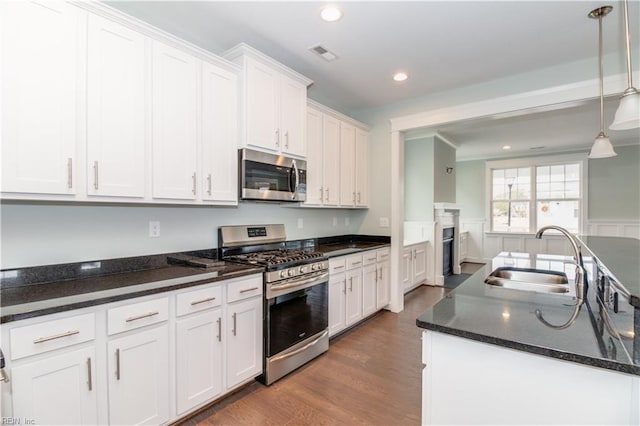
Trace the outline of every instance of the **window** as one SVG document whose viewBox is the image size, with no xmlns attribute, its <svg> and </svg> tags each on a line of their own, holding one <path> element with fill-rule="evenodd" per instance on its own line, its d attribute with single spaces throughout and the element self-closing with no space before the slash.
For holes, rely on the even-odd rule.
<svg viewBox="0 0 640 426">
<path fill-rule="evenodd" d="M 488 163 L 491 193 L 490 199 L 491 229 L 495 232 L 505 232 L 524 233 L 533 232 L 543 226 L 552 224 L 564 227 L 571 232 L 579 232 L 581 225 L 583 198 L 582 180 L 583 168 L 582 161 L 574 161 L 559 163 L 544 162 L 539 159 Z M 510 163 L 518 167 L 499 167 Z"/>
</svg>

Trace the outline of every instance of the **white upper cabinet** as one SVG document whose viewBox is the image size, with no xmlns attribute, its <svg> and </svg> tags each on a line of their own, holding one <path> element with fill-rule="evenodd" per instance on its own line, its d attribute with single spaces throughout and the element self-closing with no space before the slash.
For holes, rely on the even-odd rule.
<svg viewBox="0 0 640 426">
<path fill-rule="evenodd" d="M 306 157 L 306 113 L 307 87 L 312 81 L 245 44 L 241 43 L 224 54 L 226 58 L 242 66 L 244 70 L 244 89 L 242 101 L 243 133 L 240 145 L 271 152 L 280 153 L 301 157 Z"/>
<path fill-rule="evenodd" d="M 202 170 L 201 177 L 202 199 L 208 201 L 220 201 L 237 202 L 237 167 L 238 115 L 238 80 L 236 74 L 219 68 L 204 61 L 202 67 Z"/>
<path fill-rule="evenodd" d="M 356 140 L 355 127 L 345 123 L 340 123 L 340 204 L 344 206 L 355 206 L 356 197 L 355 188 L 355 165 L 356 161 L 355 154 L 355 146 Z"/>
<path fill-rule="evenodd" d="M 368 140 L 369 136 L 368 132 L 356 127 L 355 150 L 355 207 L 368 207 L 369 203 L 369 144 Z"/>
<path fill-rule="evenodd" d="M 153 171 L 152 194 L 153 198 L 186 199 L 197 199 L 197 146 L 198 78 L 200 63 L 196 58 L 184 52 L 154 40 L 152 52 L 153 63 L 152 84 L 152 121 Z"/>
<path fill-rule="evenodd" d="M 322 122 L 323 118 L 322 113 L 309 107 L 307 110 L 307 170 L 313 170 L 314 172 L 307 175 L 307 196 L 305 204 L 316 205 L 322 204 L 323 200 L 323 151 L 322 128 Z"/>
<path fill-rule="evenodd" d="M 87 129 L 88 133 L 87 148 L 87 191 L 89 195 L 144 197 L 145 187 L 145 37 L 141 34 L 108 20 L 91 14 L 88 21 L 88 94 Z"/>
<path fill-rule="evenodd" d="M 368 132 L 365 125 L 315 102 L 309 100 L 307 110 L 307 199 L 303 205 L 311 207 L 325 206 L 355 208 L 367 208 L 369 203 L 369 159 Z"/>
<path fill-rule="evenodd" d="M 1 55 L 2 93 L 2 180 L 2 191 L 9 192 L 52 194 L 76 194 L 77 181 L 76 146 L 79 134 L 77 113 L 79 89 L 84 81 L 78 70 L 83 59 L 80 47 L 81 11 L 68 3 L 48 1 L 44 2 L 2 2 L 0 9 L 2 29 Z"/>
</svg>

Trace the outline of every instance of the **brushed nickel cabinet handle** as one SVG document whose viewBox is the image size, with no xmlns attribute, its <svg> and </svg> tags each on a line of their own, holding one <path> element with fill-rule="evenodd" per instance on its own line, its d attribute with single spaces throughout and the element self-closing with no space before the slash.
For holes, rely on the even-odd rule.
<svg viewBox="0 0 640 426">
<path fill-rule="evenodd" d="M 335 267 L 334 266 L 334 270 L 343 269 L 346 267 L 344 265 L 340 265 Z"/>
<path fill-rule="evenodd" d="M 194 306 L 199 304 L 206 303 L 212 301 L 216 299 L 216 297 L 211 297 L 200 300 L 189 303 L 192 305 L 190 306 Z"/>
<path fill-rule="evenodd" d="M 326 196 L 326 200 L 328 203 L 329 199 L 329 188 L 327 188 L 326 190 L 325 188 Z"/>
<path fill-rule="evenodd" d="M 94 167 L 93 165 L 94 171 L 94 189 L 97 190 L 99 189 L 98 174 L 98 161 L 94 161 Z"/>
<path fill-rule="evenodd" d="M 69 189 L 73 188 L 73 160 L 72 158 L 68 158 L 67 164 L 67 168 L 68 176 L 67 175 L 68 181 L 68 187 Z"/>
<path fill-rule="evenodd" d="M 358 265 L 359 265 L 363 262 L 360 261 L 356 261 L 358 262 L 353 262 L 352 264 L 353 266 Z"/>
<path fill-rule="evenodd" d="M 148 313 L 137 316 L 132 317 L 128 317 L 125 321 L 127 322 L 131 322 L 142 319 L 154 316 L 159 314 L 159 312 L 158 311 L 154 311 L 152 312 L 148 312 Z"/>
<path fill-rule="evenodd" d="M 234 311 L 233 316 L 233 325 L 232 332 L 235 337 L 237 334 L 237 315 Z"/>
<path fill-rule="evenodd" d="M 116 354 L 116 380 L 120 380 L 121 376 L 120 367 L 120 349 L 116 349 L 115 356 Z"/>
<path fill-rule="evenodd" d="M 346 280 L 344 280 L 342 281 L 343 285 L 343 294 L 346 294 Z"/>
<path fill-rule="evenodd" d="M 379 280 L 382 281 L 383 277 L 382 272 L 382 268 L 379 268 Z"/>
<path fill-rule="evenodd" d="M 360 203 L 361 203 L 361 193 L 362 192 L 358 191 L 357 196 L 357 202 Z"/>
<path fill-rule="evenodd" d="M 218 333 L 217 338 L 220 343 L 221 341 L 221 334 L 222 330 L 221 325 L 221 318 L 220 316 L 217 320 L 218 329 Z"/>
<path fill-rule="evenodd" d="M 244 289 L 240 290 L 241 295 L 243 293 L 250 292 L 256 290 L 260 289 L 258 288 L 260 287 L 252 287 L 254 288 Z"/>
<path fill-rule="evenodd" d="M 194 172 L 192 176 L 192 192 L 195 197 L 196 194 L 196 173 Z"/>
<path fill-rule="evenodd" d="M 354 205 L 356 202 L 356 193 L 355 190 L 352 194 L 352 201 Z"/>
<path fill-rule="evenodd" d="M 323 195 L 323 187 L 320 187 L 319 192 L 320 190 L 320 201 L 322 201 Z"/>
<path fill-rule="evenodd" d="M 280 145 L 280 133 L 279 129 L 276 129 L 275 134 L 276 138 L 275 141 L 276 147 L 279 147 Z"/>
<path fill-rule="evenodd" d="M 289 135 L 288 131 L 285 131 L 285 145 L 286 149 L 289 149 Z"/>
<path fill-rule="evenodd" d="M 349 277 L 350 286 L 349 289 L 350 292 L 353 292 L 352 286 L 353 282 L 353 277 Z"/>
<path fill-rule="evenodd" d="M 39 338 L 34 340 L 33 343 L 36 344 L 45 342 L 53 340 L 70 336 L 79 334 L 81 332 L 78 330 L 71 330 L 66 332 L 55 335 L 44 337 Z"/>
<path fill-rule="evenodd" d="M 209 196 L 213 195 L 212 194 L 212 177 L 211 173 L 209 173 L 207 178 L 208 184 L 208 191 L 207 191 Z"/>
<path fill-rule="evenodd" d="M 87 366 L 88 380 L 87 385 L 88 383 L 88 390 L 91 391 L 92 391 L 93 384 L 92 383 L 92 365 L 91 358 L 87 358 Z"/>
</svg>

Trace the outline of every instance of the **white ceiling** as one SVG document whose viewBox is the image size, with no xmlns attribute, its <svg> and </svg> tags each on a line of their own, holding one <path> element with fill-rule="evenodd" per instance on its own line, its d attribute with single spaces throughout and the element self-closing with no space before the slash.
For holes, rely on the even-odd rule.
<svg viewBox="0 0 640 426">
<path fill-rule="evenodd" d="M 112 6 L 215 53 L 219 54 L 241 42 L 247 43 L 315 81 L 308 91 L 311 98 L 346 113 L 377 107 L 413 98 L 594 57 L 597 53 L 597 24 L 586 16 L 589 11 L 605 4 L 613 4 L 614 10 L 604 21 L 604 50 L 609 55 L 623 50 L 622 4 L 617 2 L 583 1 L 359 1 L 337 2 L 344 13 L 343 19 L 333 24 L 319 20 L 319 10 L 327 3 L 312 1 L 283 2 L 263 1 L 169 1 L 107 2 Z M 515 147 L 509 155 L 530 151 L 530 146 L 546 146 L 545 151 L 589 146 L 598 132 L 598 104 L 594 103 L 579 108 L 497 120 L 461 123 L 438 130 L 458 146 L 459 159 L 482 158 L 502 155 L 500 147 L 508 142 Z M 640 1 L 630 0 L 633 51 L 638 52 Z M 340 58 L 330 64 L 307 50 L 320 43 Z M 406 70 L 411 77 L 401 85 L 390 79 L 396 70 Z M 640 142 L 639 132 L 632 131 L 619 135 L 625 144 Z M 636 67 L 640 58 L 634 58 Z M 613 115 L 613 106 L 607 109 Z"/>
</svg>

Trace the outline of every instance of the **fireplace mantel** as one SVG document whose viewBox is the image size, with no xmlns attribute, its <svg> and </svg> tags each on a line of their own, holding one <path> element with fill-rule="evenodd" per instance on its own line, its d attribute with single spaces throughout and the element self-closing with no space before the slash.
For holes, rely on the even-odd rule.
<svg viewBox="0 0 640 426">
<path fill-rule="evenodd" d="M 444 285 L 443 262 L 443 229 L 454 227 L 453 256 L 453 274 L 461 274 L 459 254 L 459 243 L 460 229 L 459 220 L 460 206 L 453 203 L 434 203 L 434 222 L 435 222 L 433 239 L 434 243 L 434 257 L 435 285 Z"/>
</svg>

